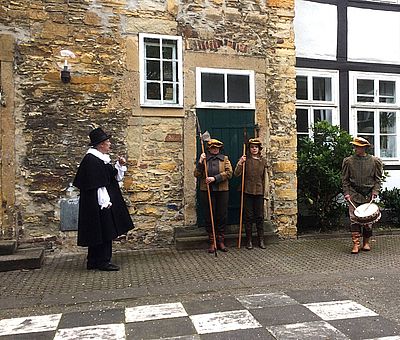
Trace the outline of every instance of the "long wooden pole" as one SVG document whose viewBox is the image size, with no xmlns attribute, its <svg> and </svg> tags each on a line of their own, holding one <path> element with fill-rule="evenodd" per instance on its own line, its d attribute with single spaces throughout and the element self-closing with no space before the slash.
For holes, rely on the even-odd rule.
<svg viewBox="0 0 400 340">
<path fill-rule="evenodd" d="M 217 247 L 216 238 L 215 227 L 214 222 L 213 209 L 210 190 L 209 183 L 206 182 L 207 191 L 208 199 L 210 214 L 211 223 L 213 240 L 215 256 L 217 257 Z M 204 143 L 199 121 L 197 116 L 196 115 L 196 120 L 197 126 L 199 133 L 200 142 L 202 150 L 202 153 L 205 153 Z M 205 178 L 209 177 L 208 176 L 208 171 L 206 157 L 203 162 L 204 163 L 205 173 Z"/>
<path fill-rule="evenodd" d="M 210 190 L 209 183 L 206 183 L 207 189 L 208 199 L 210 214 L 211 223 L 213 238 L 214 247 L 215 251 L 215 256 L 217 256 L 217 250 L 216 237 L 214 221 L 213 212 L 213 208 L 212 203 Z M 206 157 L 203 162 L 204 162 L 205 174 L 206 179 L 208 176 L 208 171 Z M 205 151 L 204 148 L 204 144 L 202 139 L 201 138 L 202 153 L 206 152 Z"/>
<path fill-rule="evenodd" d="M 243 225 L 243 218 L 244 198 L 244 185 L 246 162 L 244 162 L 242 166 L 242 174 L 241 189 L 241 193 L 240 212 L 240 222 L 239 226 L 238 245 L 239 250 L 241 246 L 242 227 Z M 246 144 L 244 141 L 243 148 L 243 156 L 247 155 L 246 154 Z"/>
</svg>

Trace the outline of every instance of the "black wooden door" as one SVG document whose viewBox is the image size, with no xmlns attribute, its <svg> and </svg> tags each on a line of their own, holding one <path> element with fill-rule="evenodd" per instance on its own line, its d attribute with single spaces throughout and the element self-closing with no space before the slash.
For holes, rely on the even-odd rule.
<svg viewBox="0 0 400 340">
<path fill-rule="evenodd" d="M 208 131 L 212 138 L 216 138 L 224 143 L 223 153 L 227 155 L 231 162 L 233 170 L 236 164 L 243 152 L 244 135 L 246 131 L 247 138 L 252 138 L 254 135 L 254 110 L 211 109 L 197 109 L 197 114 L 202 132 Z M 241 183 L 240 177 L 232 177 L 229 183 L 229 187 L 228 224 L 239 224 L 240 194 L 239 190 Z M 197 221 L 199 226 L 204 226 L 204 212 L 201 206 L 198 193 L 200 188 L 197 188 Z M 201 146 L 198 139 L 197 146 L 197 161 L 201 152 Z"/>
</svg>

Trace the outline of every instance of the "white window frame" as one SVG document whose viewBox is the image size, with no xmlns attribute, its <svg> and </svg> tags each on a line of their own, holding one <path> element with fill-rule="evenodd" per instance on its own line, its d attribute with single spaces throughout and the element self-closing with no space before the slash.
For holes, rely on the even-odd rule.
<svg viewBox="0 0 400 340">
<path fill-rule="evenodd" d="M 296 77 L 298 76 L 307 77 L 307 90 L 308 92 L 307 97 L 311 99 L 303 100 L 296 99 L 296 109 L 303 109 L 308 111 L 308 135 L 311 139 L 312 135 L 312 128 L 314 124 L 314 117 L 313 113 L 314 109 L 328 109 L 332 110 L 332 125 L 340 126 L 339 101 L 339 71 L 337 70 L 308 69 L 305 68 L 296 68 Z M 328 101 L 322 101 L 312 100 L 313 93 L 313 89 L 312 85 L 313 77 L 317 77 L 330 78 L 331 80 L 332 100 Z M 297 132 L 298 135 L 305 135 L 304 131 L 301 133 Z"/>
<path fill-rule="evenodd" d="M 250 70 L 227 69 L 213 68 L 208 68 L 196 67 L 196 108 L 221 108 L 244 109 L 255 109 L 255 82 L 254 71 Z M 202 102 L 201 97 L 201 77 L 202 73 L 224 74 L 225 94 L 225 103 L 217 102 Z M 245 75 L 249 76 L 249 93 L 250 103 L 227 103 L 227 75 Z"/>
<path fill-rule="evenodd" d="M 400 4 L 400 0 L 363 0 L 365 1 L 372 2 L 376 2 L 388 4 Z"/>
<path fill-rule="evenodd" d="M 400 164 L 400 74 L 372 73 L 374 72 L 361 72 L 349 71 L 349 105 L 350 109 L 349 126 L 349 131 L 351 135 L 356 136 L 358 135 L 357 124 L 357 111 L 360 110 L 374 112 L 374 146 L 374 154 L 382 159 L 387 164 L 396 165 Z M 396 112 L 396 123 L 397 151 L 396 156 L 392 158 L 381 157 L 380 153 L 379 112 L 387 112 L 385 111 Z M 374 80 L 374 102 L 357 102 L 357 79 Z M 379 81 L 395 81 L 395 103 L 379 103 L 379 95 L 378 91 L 379 87 Z M 364 135 L 361 132 L 360 135 Z"/>
<path fill-rule="evenodd" d="M 147 107 L 164 107 L 183 108 L 183 80 L 182 63 L 183 65 L 182 56 L 182 37 L 178 36 L 161 35 L 155 34 L 139 33 L 139 63 L 140 85 L 140 106 Z M 177 78 L 178 78 L 175 82 L 178 86 L 178 91 L 173 95 L 177 97 L 177 102 L 175 103 L 170 100 L 164 100 L 163 97 L 163 87 L 162 89 L 163 79 L 160 80 L 161 84 L 161 100 L 147 99 L 146 96 L 146 72 L 145 41 L 144 43 L 145 38 L 158 39 L 160 40 L 160 49 L 162 48 L 161 43 L 163 39 L 168 40 L 175 40 L 177 44 L 176 58 L 172 60 L 177 61 L 178 72 L 177 70 Z M 160 50 L 160 59 L 162 62 L 162 55 Z"/>
</svg>

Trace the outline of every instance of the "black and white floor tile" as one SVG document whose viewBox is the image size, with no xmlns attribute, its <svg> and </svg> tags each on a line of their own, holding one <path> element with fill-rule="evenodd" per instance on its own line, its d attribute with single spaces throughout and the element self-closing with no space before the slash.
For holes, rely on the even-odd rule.
<svg viewBox="0 0 400 340">
<path fill-rule="evenodd" d="M 321 294 L 317 292 L 297 292 L 256 294 L 232 297 L 228 296 L 213 300 L 203 300 L 127 307 L 123 309 L 117 309 L 32 316 L 0 320 L 0 340 L 13 339 L 17 340 L 26 339 L 72 340 L 77 339 L 144 339 L 148 340 L 159 339 L 167 340 L 258 339 L 312 339 L 329 339 L 400 340 L 400 327 L 389 320 L 382 317 L 372 310 L 354 301 L 325 293 Z"/>
</svg>

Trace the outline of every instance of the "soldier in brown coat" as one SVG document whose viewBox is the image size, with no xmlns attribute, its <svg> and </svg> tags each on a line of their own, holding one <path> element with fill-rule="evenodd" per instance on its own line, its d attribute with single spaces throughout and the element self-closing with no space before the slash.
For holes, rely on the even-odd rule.
<svg viewBox="0 0 400 340">
<path fill-rule="evenodd" d="M 383 171 L 383 165 L 381 160 L 377 157 L 367 154 L 366 149 L 371 145 L 367 140 L 361 137 L 355 137 L 352 142 L 355 152 L 355 154 L 343 160 L 342 169 L 342 184 L 345 199 L 359 205 L 367 203 L 376 198 L 380 190 Z M 352 235 L 353 246 L 351 253 L 355 254 L 359 252 L 361 231 L 363 236 L 363 245 L 362 250 L 366 251 L 370 251 L 370 238 L 372 235 L 372 223 L 362 227 L 358 222 L 354 212 L 353 204 L 349 204 L 350 227 Z"/>
<path fill-rule="evenodd" d="M 261 155 L 261 151 L 262 147 L 261 142 L 257 139 L 250 139 L 248 145 L 248 154 L 241 157 L 236 165 L 234 173 L 235 176 L 241 176 L 243 171 L 243 164 L 246 162 L 244 184 L 244 220 L 246 236 L 246 249 L 253 249 L 252 240 L 252 224 L 255 223 L 258 237 L 258 244 L 260 248 L 265 249 L 264 238 L 264 195 L 265 173 L 267 166 L 267 162 Z"/>
<path fill-rule="evenodd" d="M 213 236 L 211 225 L 211 220 L 208 200 L 207 183 L 210 189 L 210 195 L 212 204 L 215 229 L 217 241 L 217 248 L 222 251 L 227 252 L 228 250 L 224 244 L 225 232 L 225 228 L 227 220 L 227 215 L 229 195 L 229 185 L 228 181 L 232 176 L 232 167 L 228 157 L 220 152 L 224 144 L 220 141 L 212 138 L 207 144 L 207 152 L 201 154 L 194 173 L 195 177 L 199 178 L 200 182 L 200 197 L 202 205 L 205 209 L 205 213 L 206 229 L 209 236 L 210 246 L 208 250 L 209 254 L 215 252 Z M 204 160 L 206 160 L 208 173 L 208 177 L 206 177 L 205 172 Z"/>
</svg>

